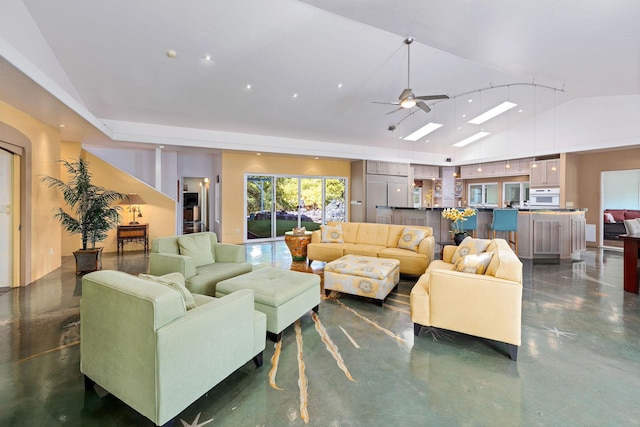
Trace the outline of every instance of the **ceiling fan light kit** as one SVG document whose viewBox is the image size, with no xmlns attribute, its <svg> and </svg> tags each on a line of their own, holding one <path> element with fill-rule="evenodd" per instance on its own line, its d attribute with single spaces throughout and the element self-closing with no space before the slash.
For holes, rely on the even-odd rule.
<svg viewBox="0 0 640 427">
<path fill-rule="evenodd" d="M 404 40 L 404 42 L 407 46 L 408 51 L 407 62 L 407 88 L 403 90 L 398 98 L 398 102 L 373 102 L 375 103 L 391 105 L 395 105 L 400 107 L 386 114 L 390 114 L 405 109 L 410 109 L 416 106 L 427 113 L 431 111 L 431 108 L 423 101 L 428 100 L 449 99 L 449 95 L 435 95 L 415 96 L 410 85 L 410 46 L 414 39 L 415 38 L 409 37 Z"/>
</svg>

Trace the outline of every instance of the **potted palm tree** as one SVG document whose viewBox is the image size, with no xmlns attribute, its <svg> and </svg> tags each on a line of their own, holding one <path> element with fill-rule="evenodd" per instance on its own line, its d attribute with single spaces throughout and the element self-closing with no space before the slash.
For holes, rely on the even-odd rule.
<svg viewBox="0 0 640 427">
<path fill-rule="evenodd" d="M 99 270 L 102 264 L 101 259 L 102 247 L 96 248 L 96 243 L 106 239 L 108 231 L 116 227 L 120 220 L 121 207 L 112 205 L 128 196 L 90 183 L 92 176 L 88 168 L 89 163 L 80 156 L 77 160 L 69 161 L 61 160 L 70 176 L 69 182 L 65 182 L 57 178 L 46 176 L 41 179 L 50 188 L 60 189 L 64 200 L 72 212 L 68 212 L 61 208 L 56 209 L 54 216 L 68 233 L 81 235 L 82 247 L 73 253 L 76 259 L 76 273 Z"/>
</svg>

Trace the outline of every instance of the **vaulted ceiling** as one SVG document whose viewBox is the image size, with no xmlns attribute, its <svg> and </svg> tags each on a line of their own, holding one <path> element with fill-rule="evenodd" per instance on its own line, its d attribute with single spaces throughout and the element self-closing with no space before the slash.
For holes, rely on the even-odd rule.
<svg viewBox="0 0 640 427">
<path fill-rule="evenodd" d="M 633 0 L 540 0 L 533 2 L 506 0 L 367 1 L 305 0 L 170 1 L 4 0 L 0 8 L 0 99 L 54 126 L 63 123 L 62 138 L 92 144 L 161 144 L 171 147 L 203 147 L 353 158 L 389 159 L 439 165 L 448 157 L 461 162 L 640 144 L 640 2 Z M 449 100 L 426 101 L 432 110 L 428 114 L 417 108 L 386 114 L 397 108 L 371 101 L 397 101 L 409 79 L 415 95 L 448 94 Z M 505 100 L 518 104 L 514 109 L 480 125 L 470 124 L 468 120 Z M 415 143 L 401 139 L 430 122 L 444 125 Z M 483 129 L 489 135 L 460 149 L 453 144 Z M 409 67 L 406 37 L 413 37 Z"/>
</svg>

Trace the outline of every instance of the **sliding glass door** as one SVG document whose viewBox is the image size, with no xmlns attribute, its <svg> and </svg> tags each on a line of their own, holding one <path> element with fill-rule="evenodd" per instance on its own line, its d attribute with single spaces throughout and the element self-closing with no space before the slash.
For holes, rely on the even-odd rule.
<svg viewBox="0 0 640 427">
<path fill-rule="evenodd" d="M 245 204 L 247 221 L 246 226 L 247 240 L 252 239 L 267 239 L 273 237 L 273 229 L 271 221 L 273 208 L 273 199 L 274 177 L 270 176 L 263 176 L 254 175 L 246 177 L 245 183 L 246 191 L 246 199 Z"/>
<path fill-rule="evenodd" d="M 300 177 L 294 176 L 273 176 L 247 175 L 245 180 L 246 194 L 246 240 L 262 239 L 266 240 L 284 236 L 285 232 L 291 230 L 295 227 L 304 227 L 309 231 L 317 230 L 324 221 L 345 221 L 347 217 L 346 201 L 346 188 L 347 182 L 345 178 Z"/>
</svg>

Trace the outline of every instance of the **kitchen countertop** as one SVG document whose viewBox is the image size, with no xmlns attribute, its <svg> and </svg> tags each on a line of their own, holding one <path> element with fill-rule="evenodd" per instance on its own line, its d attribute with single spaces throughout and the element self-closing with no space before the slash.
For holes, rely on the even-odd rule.
<svg viewBox="0 0 640 427">
<path fill-rule="evenodd" d="M 524 212 L 586 212 L 588 208 L 541 208 L 527 207 L 525 208 L 518 208 L 519 211 Z M 418 208 L 412 207 L 404 207 L 382 206 L 376 206 L 376 208 L 386 209 L 405 210 L 428 211 L 441 211 L 447 208 L 442 207 L 422 207 Z M 497 208 L 489 207 L 473 207 L 482 212 L 491 212 Z"/>
</svg>

